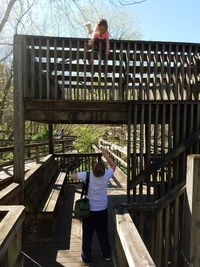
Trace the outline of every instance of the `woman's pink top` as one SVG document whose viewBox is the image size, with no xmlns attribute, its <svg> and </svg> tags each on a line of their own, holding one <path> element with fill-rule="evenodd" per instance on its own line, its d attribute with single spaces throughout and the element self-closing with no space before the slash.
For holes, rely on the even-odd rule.
<svg viewBox="0 0 200 267">
<path fill-rule="evenodd" d="M 101 35 L 96 31 L 94 31 L 93 36 L 94 37 L 96 38 L 94 39 L 109 39 L 109 32 L 107 31 Z"/>
</svg>

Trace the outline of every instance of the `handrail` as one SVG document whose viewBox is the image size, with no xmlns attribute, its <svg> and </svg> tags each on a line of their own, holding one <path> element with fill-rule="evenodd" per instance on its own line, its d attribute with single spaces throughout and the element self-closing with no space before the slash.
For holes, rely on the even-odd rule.
<svg viewBox="0 0 200 267">
<path fill-rule="evenodd" d="M 154 202 L 148 203 L 144 203 L 140 204 L 136 203 L 122 203 L 116 207 L 120 207 L 125 208 L 129 210 L 134 209 L 134 211 L 140 211 L 151 212 L 157 210 L 157 209 L 160 210 L 171 204 L 173 201 L 185 192 L 186 188 L 185 182 L 183 182 L 177 185 L 163 196 L 159 199 Z"/>
<path fill-rule="evenodd" d="M 126 208 L 115 208 L 114 210 L 116 222 L 116 238 L 117 258 L 119 267 L 127 266 L 132 267 L 155 267 L 155 265 L 147 249 L 136 228 Z"/>
<path fill-rule="evenodd" d="M 35 149 L 35 154 L 34 158 L 36 159 L 36 163 L 37 161 L 38 163 L 40 156 L 39 148 L 44 146 L 48 146 L 49 144 L 49 142 L 45 141 L 46 142 L 42 141 L 44 142 L 38 142 L 27 144 L 25 144 L 25 149 Z M 73 146 L 71 145 L 66 144 L 69 140 L 70 139 L 58 140 L 54 139 L 54 144 L 62 145 L 61 151 L 62 150 L 64 153 L 65 148 L 73 148 Z M 11 146 L 1 147 L 0 148 L 0 153 L 14 152 L 14 145 Z M 3 166 L 14 163 L 13 162 L 13 160 L 12 160 L 8 162 L 5 162 L 5 164 L 3 164 Z M 32 159 L 32 157 L 27 157 L 30 158 Z M 0 166 L 2 166 L 1 164 Z"/>
</svg>

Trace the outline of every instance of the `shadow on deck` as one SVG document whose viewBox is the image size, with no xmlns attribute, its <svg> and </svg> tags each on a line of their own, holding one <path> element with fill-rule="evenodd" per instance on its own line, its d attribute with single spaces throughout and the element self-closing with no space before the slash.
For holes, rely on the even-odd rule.
<svg viewBox="0 0 200 267">
<path fill-rule="evenodd" d="M 68 184 L 65 189 L 65 193 L 62 202 L 62 213 L 61 218 L 56 228 L 55 238 L 52 240 L 41 240 L 37 239 L 34 229 L 34 225 L 32 223 L 32 227 L 26 235 L 24 239 L 24 246 L 23 251 L 29 257 L 25 257 L 25 262 L 24 267 L 40 266 L 45 267 L 57 267 L 61 266 L 78 267 L 84 266 L 84 265 L 80 257 L 81 251 L 81 222 L 70 215 L 72 215 L 73 205 L 75 200 L 80 197 L 80 191 L 77 186 Z M 117 171 L 114 177 L 110 181 L 108 190 L 109 198 L 109 223 L 110 241 L 112 249 L 114 250 L 114 236 L 115 234 L 114 219 L 112 211 L 114 205 L 126 200 L 126 192 L 123 187 L 125 183 L 125 176 L 119 175 L 122 172 Z M 109 267 L 114 266 L 114 262 L 105 262 L 101 253 L 98 241 L 95 234 L 92 245 L 93 257 L 92 266 L 98 267 L 107 266 Z"/>
</svg>

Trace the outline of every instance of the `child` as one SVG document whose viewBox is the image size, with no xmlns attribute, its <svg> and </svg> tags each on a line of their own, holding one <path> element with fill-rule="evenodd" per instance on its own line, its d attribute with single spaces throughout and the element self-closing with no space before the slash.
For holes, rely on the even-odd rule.
<svg viewBox="0 0 200 267">
<path fill-rule="evenodd" d="M 92 46 L 93 45 L 95 40 L 98 39 L 102 39 L 106 41 L 106 48 L 105 52 L 108 56 L 109 52 L 110 45 L 109 40 L 109 38 L 108 25 L 106 20 L 105 19 L 101 19 L 97 24 L 95 31 L 92 34 L 92 38 L 88 43 L 89 46 Z"/>
</svg>

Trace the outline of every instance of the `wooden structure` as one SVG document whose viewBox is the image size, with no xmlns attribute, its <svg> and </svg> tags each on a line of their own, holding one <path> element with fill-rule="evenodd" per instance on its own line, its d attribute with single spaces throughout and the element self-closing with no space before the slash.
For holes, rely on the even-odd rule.
<svg viewBox="0 0 200 267">
<path fill-rule="evenodd" d="M 102 41 L 96 42 L 92 50 L 87 52 L 87 39 L 46 37 L 42 36 L 30 36 L 16 35 L 14 39 L 14 76 L 15 98 L 15 141 L 14 152 L 17 156 L 14 163 L 14 182 L 20 184 L 21 197 L 19 203 L 24 203 L 24 124 L 26 120 L 48 123 L 50 131 L 49 146 L 52 153 L 52 123 L 87 123 L 126 124 L 128 132 L 127 157 L 127 202 L 123 204 L 129 211 L 145 244 L 157 266 L 177 266 L 182 264 L 183 260 L 181 252 L 182 244 L 182 222 L 183 202 L 185 191 L 186 165 L 186 155 L 192 153 L 199 153 L 200 147 L 200 50 L 200 44 L 111 40 L 110 56 L 104 56 L 104 45 Z"/>
</svg>

